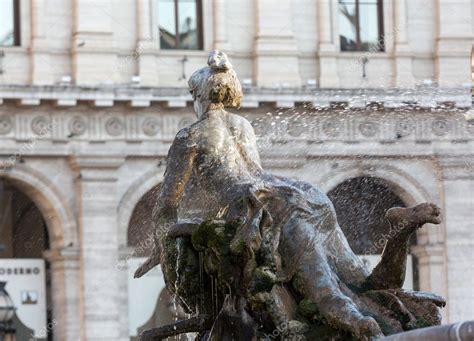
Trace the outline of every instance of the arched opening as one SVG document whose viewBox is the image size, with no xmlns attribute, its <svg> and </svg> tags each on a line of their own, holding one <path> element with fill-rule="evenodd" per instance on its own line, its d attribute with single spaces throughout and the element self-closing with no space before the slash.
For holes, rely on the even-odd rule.
<svg viewBox="0 0 474 341">
<path fill-rule="evenodd" d="M 49 249 L 49 235 L 45 220 L 37 205 L 15 183 L 0 177 L 0 281 L 5 283 L 5 289 L 12 299 L 15 309 L 15 314 L 10 325 L 15 331 L 16 340 L 52 340 L 54 328 L 47 327 L 54 325 L 53 320 L 51 290 L 51 273 L 49 264 L 43 257 L 45 251 Z"/>
<path fill-rule="evenodd" d="M 152 212 L 158 196 L 161 184 L 158 184 L 144 194 L 135 207 L 130 219 L 127 236 L 127 244 L 129 251 L 127 258 L 127 263 L 129 283 L 128 288 L 129 293 L 128 297 L 129 307 L 129 335 L 132 340 L 136 340 L 140 332 L 147 329 L 158 326 L 172 323 L 178 319 L 184 318 L 165 287 L 161 270 L 158 266 L 140 279 L 133 279 L 133 272 L 151 253 L 153 245 Z M 179 338 L 173 338 L 173 340 L 187 340 L 185 335 Z"/>
<path fill-rule="evenodd" d="M 362 256 L 369 266 L 375 265 L 382 252 L 386 239 L 390 237 L 390 230 L 391 226 L 385 218 L 386 211 L 392 207 L 406 207 L 407 205 L 396 193 L 391 187 L 389 183 L 379 178 L 362 176 L 364 177 L 355 177 L 344 181 L 328 192 L 328 196 L 334 205 L 339 223 L 351 247 L 355 253 Z M 407 271 L 407 280 L 406 285 L 411 288 L 415 288 L 418 286 L 416 261 L 414 258 Z M 412 240 L 412 244 L 416 244 L 416 236 L 414 235 Z"/>
<path fill-rule="evenodd" d="M 144 194 L 135 207 L 132 213 L 129 224 L 127 236 L 127 245 L 132 248 L 136 257 L 147 257 L 151 251 L 152 243 L 144 243 L 147 239 L 151 238 L 153 232 L 152 227 L 152 212 L 157 198 L 159 194 L 161 184 L 158 184 Z"/>
</svg>

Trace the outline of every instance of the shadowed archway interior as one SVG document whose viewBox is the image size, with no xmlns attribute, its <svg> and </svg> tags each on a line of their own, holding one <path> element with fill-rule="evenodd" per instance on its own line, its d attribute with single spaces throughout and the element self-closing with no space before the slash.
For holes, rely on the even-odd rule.
<svg viewBox="0 0 474 341">
<path fill-rule="evenodd" d="M 127 243 L 128 247 L 132 247 L 136 257 L 144 257 L 149 256 L 151 253 L 150 247 L 154 244 L 149 242 L 147 243 L 142 242 L 149 240 L 152 236 L 153 231 L 152 226 L 152 212 L 160 192 L 161 184 L 156 185 L 146 193 L 142 197 L 134 208 L 129 224 L 127 236 Z"/>
<path fill-rule="evenodd" d="M 42 258 L 45 250 L 49 249 L 49 238 L 46 224 L 39 209 L 28 196 L 7 181 L 3 181 L 3 187 L 0 183 L 0 199 L 2 203 L 0 238 L 3 250 L 0 254 L 0 258 Z"/>
<path fill-rule="evenodd" d="M 385 214 L 387 210 L 393 207 L 406 207 L 406 205 L 402 200 L 390 187 L 388 183 L 381 179 L 372 177 L 357 177 L 346 180 L 327 193 L 334 205 L 339 223 L 348 240 L 349 244 L 356 254 L 362 255 L 367 254 L 382 254 L 382 248 L 376 246 L 378 241 L 384 234 L 388 235 L 391 227 L 385 218 Z"/>
<path fill-rule="evenodd" d="M 49 249 L 49 236 L 46 223 L 39 209 L 33 201 L 14 184 L 7 180 L 0 177 L 0 259 L 10 258 L 23 259 L 42 259 L 44 252 Z M 48 324 L 53 320 L 51 290 L 51 273 L 49 263 L 45 261 L 46 293 L 46 305 L 47 309 L 46 313 Z M 26 326 L 15 316 L 14 321 L 17 339 L 29 339 L 28 337 L 32 331 Z M 48 330 L 47 336 L 47 340 L 53 340 L 52 330 Z"/>
<path fill-rule="evenodd" d="M 356 177 L 344 181 L 328 192 L 328 196 L 332 202 L 335 208 L 338 221 L 347 239 L 350 246 L 357 255 L 380 255 L 382 253 L 387 236 L 389 236 L 391 227 L 389 223 L 385 218 L 385 214 L 387 210 L 393 207 L 405 207 L 407 206 L 399 196 L 390 188 L 390 184 L 382 179 L 374 177 Z M 419 290 L 418 262 L 417 258 L 413 255 L 413 286 L 415 290 Z M 412 234 L 411 245 L 416 245 L 416 234 Z"/>
</svg>

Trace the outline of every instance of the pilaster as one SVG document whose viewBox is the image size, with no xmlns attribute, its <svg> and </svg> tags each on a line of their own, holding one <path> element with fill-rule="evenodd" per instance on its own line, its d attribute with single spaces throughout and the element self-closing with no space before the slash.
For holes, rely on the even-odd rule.
<svg viewBox="0 0 474 341">
<path fill-rule="evenodd" d="M 138 57 L 138 74 L 140 78 L 140 84 L 144 86 L 157 86 L 159 79 L 158 74 L 156 71 L 156 53 L 158 52 L 160 40 L 160 32 L 153 30 L 152 18 L 152 14 L 154 10 L 150 0 L 136 0 L 137 18 L 137 29 L 138 35 L 136 51 L 135 52 Z"/>
<path fill-rule="evenodd" d="M 254 76 L 256 83 L 259 87 L 299 87 L 301 84 L 301 78 L 299 72 L 298 52 L 292 28 L 291 17 L 291 0 L 285 0 L 275 1 L 269 0 L 255 0 L 256 12 L 256 24 L 257 32 L 254 44 Z"/>
<path fill-rule="evenodd" d="M 336 53 L 340 50 L 334 37 L 333 26 L 333 20 L 332 13 L 335 11 L 333 1 L 317 1 L 317 20 L 318 24 L 319 46 L 318 50 L 319 62 L 319 86 L 322 88 L 335 88 L 339 87 L 339 80 Z M 337 4 L 335 8 L 337 9 Z"/>
<path fill-rule="evenodd" d="M 50 85 L 54 84 L 53 72 L 51 72 L 51 64 L 49 61 L 50 51 L 46 28 L 49 27 L 48 22 L 48 1 L 40 0 L 31 0 L 31 7 L 32 33 L 30 54 L 31 62 L 31 84 L 36 85 Z"/>
<path fill-rule="evenodd" d="M 474 195 L 474 174 L 473 170 L 474 160 L 474 154 L 454 157 L 443 157 L 440 162 L 442 167 L 445 203 L 444 212 L 444 217 L 446 224 L 446 253 L 447 261 L 448 303 L 449 322 L 471 319 L 474 314 L 474 290 L 472 290 L 472 283 L 474 276 L 474 230 L 472 224 L 474 217 Z"/>
<path fill-rule="evenodd" d="M 394 75 L 395 79 L 395 86 L 402 88 L 412 88 L 415 84 L 415 79 L 413 75 L 413 64 L 412 53 L 408 43 L 408 23 L 407 0 L 393 1 L 394 13 L 394 21 L 395 25 L 394 32 L 395 43 L 394 50 L 394 67 L 395 71 Z"/>
<path fill-rule="evenodd" d="M 73 20 L 72 49 L 73 75 L 76 84 L 81 85 L 86 85 L 97 84 L 115 81 L 117 61 L 117 56 L 115 52 L 113 26 L 113 6 L 111 0 L 73 0 Z"/>
<path fill-rule="evenodd" d="M 118 205 L 117 190 L 118 170 L 125 160 L 121 157 L 79 156 L 71 160 L 72 167 L 77 173 L 76 188 L 79 205 L 78 209 L 81 245 L 81 281 L 82 293 L 81 298 L 82 338 L 89 341 L 94 340 L 118 340 L 120 335 L 120 314 L 124 313 L 119 304 L 120 290 L 119 278 L 117 267 L 119 261 L 118 248 L 117 209 Z"/>
<path fill-rule="evenodd" d="M 119 315 L 120 321 L 120 341 L 130 341 L 129 332 L 129 306 L 128 302 L 129 298 L 128 277 L 128 261 L 133 255 L 133 248 L 123 247 L 119 249 L 119 261 L 116 267 L 118 272 L 119 294 L 119 299 L 120 309 L 123 313 Z"/>
<path fill-rule="evenodd" d="M 436 40 L 435 63 L 437 78 L 438 82 L 442 85 L 449 86 L 453 86 L 472 81 L 470 80 L 469 60 L 474 37 L 472 30 L 472 14 L 471 7 L 473 6 L 471 0 L 461 0 L 457 1 L 445 0 L 437 0 L 436 8 L 436 12 L 437 35 Z"/>
<path fill-rule="evenodd" d="M 80 340 L 80 333 L 81 321 L 79 315 L 81 289 L 80 284 L 80 264 L 79 247 L 69 247 L 65 248 L 49 250 L 45 251 L 43 256 L 50 265 L 52 305 L 54 331 L 53 333 L 54 341 L 71 340 Z"/>
<path fill-rule="evenodd" d="M 230 47 L 228 39 L 227 26 L 228 21 L 227 16 L 226 0 L 213 0 L 214 24 L 214 49 L 226 52 L 230 50 Z"/>
</svg>

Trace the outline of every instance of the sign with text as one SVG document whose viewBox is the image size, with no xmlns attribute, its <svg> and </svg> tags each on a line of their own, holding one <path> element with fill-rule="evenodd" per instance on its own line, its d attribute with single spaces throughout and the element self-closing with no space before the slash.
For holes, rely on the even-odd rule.
<svg viewBox="0 0 474 341">
<path fill-rule="evenodd" d="M 37 340 L 46 338 L 47 322 L 46 297 L 45 270 L 45 261 L 42 259 L 0 259 L 0 281 L 6 282 L 5 289 L 11 298 L 16 309 L 16 317 L 19 325 L 13 325 L 17 330 L 23 327 L 33 330 L 31 331 L 30 339 Z"/>
</svg>

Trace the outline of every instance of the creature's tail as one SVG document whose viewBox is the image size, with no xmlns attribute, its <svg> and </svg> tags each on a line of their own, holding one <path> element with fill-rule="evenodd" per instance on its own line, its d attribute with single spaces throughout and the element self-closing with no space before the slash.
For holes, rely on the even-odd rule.
<svg viewBox="0 0 474 341">
<path fill-rule="evenodd" d="M 140 337 L 140 341 L 155 341 L 167 339 L 168 337 L 175 336 L 190 332 L 203 332 L 210 329 L 212 326 L 212 321 L 209 316 L 204 314 L 202 315 L 196 316 L 186 320 L 179 321 L 173 324 L 167 325 L 160 327 L 147 330 L 141 333 Z"/>
<path fill-rule="evenodd" d="M 176 238 L 186 236 L 191 236 L 194 229 L 199 226 L 200 222 L 199 223 L 193 222 L 181 222 L 183 223 L 178 223 L 171 226 L 166 236 L 170 238 Z M 155 244 L 152 254 L 136 271 L 133 278 L 139 278 L 141 277 L 156 266 L 160 264 L 160 247 Z"/>
<path fill-rule="evenodd" d="M 134 278 L 139 278 L 141 277 L 156 266 L 160 264 L 160 257 L 159 253 L 153 253 L 139 268 L 135 271 Z"/>
</svg>

